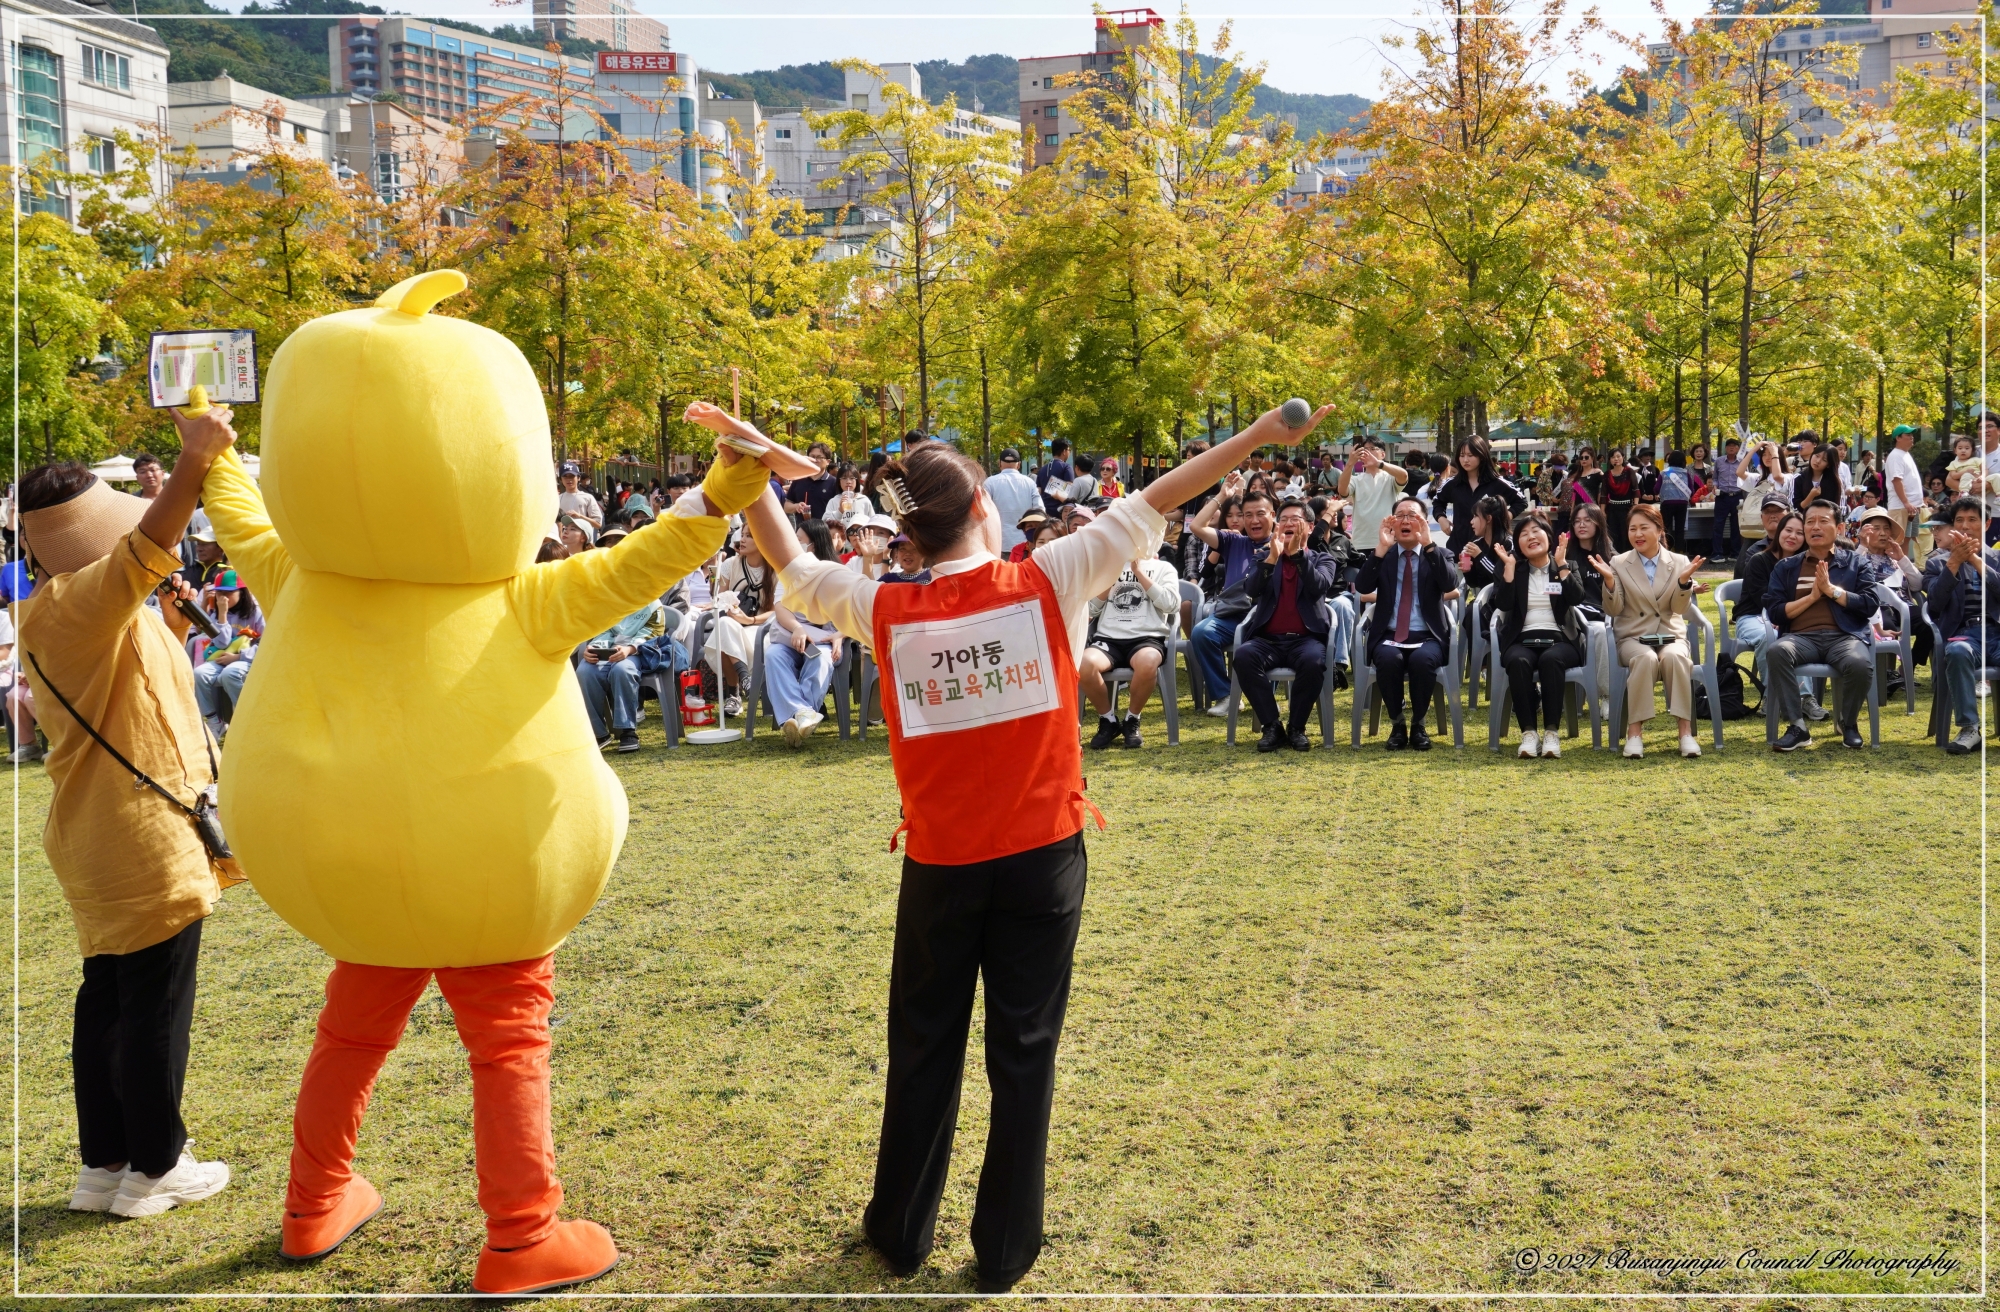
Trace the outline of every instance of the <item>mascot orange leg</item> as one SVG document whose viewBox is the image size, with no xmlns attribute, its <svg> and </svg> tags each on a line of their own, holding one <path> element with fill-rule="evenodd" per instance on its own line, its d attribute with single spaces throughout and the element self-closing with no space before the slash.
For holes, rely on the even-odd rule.
<svg viewBox="0 0 2000 1312">
<path fill-rule="evenodd" d="M 610 1234 L 591 1222 L 556 1220 L 564 1192 L 557 1178 L 550 1120 L 549 1027 L 553 954 L 534 960 L 467 968 L 390 968 L 336 962 L 295 1111 L 295 1141 L 281 1253 L 296 1259 L 323 1256 L 381 1209 L 380 1195 L 351 1166 L 361 1121 L 381 1065 L 400 1040 L 411 1009 L 434 974 L 470 1056 L 474 1097 L 474 1137 L 481 1208 L 487 1215 L 488 1240 L 478 1264 L 473 1287 L 481 1293 L 526 1293 L 555 1288 L 601 1275 L 618 1261 Z"/>
</svg>

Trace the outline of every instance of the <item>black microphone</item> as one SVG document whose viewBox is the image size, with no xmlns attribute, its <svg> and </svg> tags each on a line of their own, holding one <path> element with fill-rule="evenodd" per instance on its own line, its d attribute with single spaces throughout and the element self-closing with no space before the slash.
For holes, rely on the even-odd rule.
<svg viewBox="0 0 2000 1312">
<path fill-rule="evenodd" d="M 210 616 L 195 603 L 183 597 L 173 596 L 173 604 L 186 618 L 208 638 L 217 640 L 221 635 L 221 630 Z M 172 581 L 162 585 L 158 590 L 161 596 L 172 596 Z"/>
</svg>

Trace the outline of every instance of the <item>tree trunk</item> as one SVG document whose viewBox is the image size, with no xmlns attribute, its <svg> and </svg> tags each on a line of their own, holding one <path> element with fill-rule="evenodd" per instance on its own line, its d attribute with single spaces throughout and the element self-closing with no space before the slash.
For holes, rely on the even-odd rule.
<svg viewBox="0 0 2000 1312">
<path fill-rule="evenodd" d="M 1948 451 L 1954 424 L 1955 401 L 1953 368 L 1955 351 L 1954 330 L 1948 327 L 1945 331 L 1942 389 L 1942 414 L 1937 433 L 1941 450 Z"/>
<path fill-rule="evenodd" d="M 1145 440 L 1144 424 L 1136 426 L 1133 432 L 1130 466 L 1126 472 L 1125 487 L 1128 493 L 1135 491 L 1138 485 L 1137 480 L 1139 462 L 1143 455 Z"/>
<path fill-rule="evenodd" d="M 1750 363 L 1752 318 L 1754 305 L 1754 282 L 1756 258 L 1754 252 L 1746 259 L 1737 331 L 1737 421 L 1746 432 L 1749 428 L 1751 377 Z"/>
<path fill-rule="evenodd" d="M 1215 442 L 1216 417 L 1214 400 L 1210 398 L 1207 403 L 1206 410 L 1206 423 L 1205 438 L 1212 446 Z"/>
<path fill-rule="evenodd" d="M 988 366 L 986 350 L 983 344 L 979 347 L 982 419 L 982 464 L 990 473 L 993 469 L 990 445 L 991 431 L 991 415 Z"/>
<path fill-rule="evenodd" d="M 1878 456 L 1886 455 L 1885 438 L 1885 373 L 1878 369 L 1875 393 L 1875 448 Z"/>
<path fill-rule="evenodd" d="M 657 455 L 663 483 L 668 471 L 668 396 L 664 393 L 660 393 L 657 403 L 658 420 L 657 433 Z"/>
<path fill-rule="evenodd" d="M 1239 429 L 1238 419 L 1237 398 L 1232 391 L 1229 406 L 1229 411 L 1232 437 Z"/>
<path fill-rule="evenodd" d="M 1674 443 L 1677 448 L 1685 449 L 1684 424 L 1683 364 L 1677 359 L 1675 363 L 1673 385 L 1673 421 Z"/>
</svg>

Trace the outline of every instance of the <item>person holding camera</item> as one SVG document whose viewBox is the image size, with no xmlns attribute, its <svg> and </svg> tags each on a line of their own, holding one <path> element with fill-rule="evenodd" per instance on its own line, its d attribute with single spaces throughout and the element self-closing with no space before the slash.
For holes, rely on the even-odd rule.
<svg viewBox="0 0 2000 1312">
<path fill-rule="evenodd" d="M 211 1196 L 228 1185 L 229 1167 L 195 1159 L 181 1115 L 202 925 L 225 883 L 238 880 L 213 812 L 216 761 L 198 705 L 185 640 L 196 589 L 173 575 L 182 565 L 178 550 L 210 464 L 235 440 L 226 407 L 192 417 L 174 412 L 183 447 L 174 475 L 151 500 L 118 494 L 77 463 L 44 464 L 23 477 L 19 492 L 20 519 L 37 587 L 19 609 L 20 658 L 51 743 L 47 766 L 54 790 L 43 838 L 46 854 L 71 908 L 84 958 L 71 1049 L 82 1166 L 69 1208 L 138 1218 Z M 146 601 L 164 588 L 173 601 L 155 610 Z"/>
</svg>

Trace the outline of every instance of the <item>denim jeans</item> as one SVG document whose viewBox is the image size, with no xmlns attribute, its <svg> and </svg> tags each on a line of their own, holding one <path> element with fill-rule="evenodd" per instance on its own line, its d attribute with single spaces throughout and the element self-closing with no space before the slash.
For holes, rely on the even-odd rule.
<svg viewBox="0 0 2000 1312">
<path fill-rule="evenodd" d="M 1738 640 L 1753 649 L 1754 663 L 1759 679 L 1769 684 L 1765 674 L 1767 649 L 1777 632 L 1766 615 L 1760 613 L 1741 614 L 1735 621 L 1735 632 Z M 1800 679 L 1800 691 L 1802 695 L 1810 694 L 1810 680 Z"/>
<path fill-rule="evenodd" d="M 195 668 L 193 674 L 197 706 L 203 716 L 211 722 L 211 728 L 229 723 L 253 662 L 245 660 L 237 660 L 225 666 L 205 663 Z"/>
<path fill-rule="evenodd" d="M 1943 682 L 1957 725 L 1961 729 L 1979 729 L 1980 717 L 1976 686 L 1982 671 L 1981 635 L 1977 628 L 1947 641 L 1943 654 Z M 2000 661 L 2000 625 L 1993 625 L 1985 635 L 1985 661 Z"/>
<path fill-rule="evenodd" d="M 613 732 L 635 728 L 639 713 L 639 667 L 635 659 L 629 658 L 614 663 L 581 661 L 575 666 L 583 692 L 593 731 L 600 740 Z"/>
<path fill-rule="evenodd" d="M 1203 676 L 1206 694 L 1212 705 L 1227 699 L 1229 684 L 1227 654 L 1238 622 L 1209 615 L 1196 622 L 1192 634 L 1192 649 Z"/>
<path fill-rule="evenodd" d="M 763 673 L 766 688 L 780 724 L 791 719 L 801 710 L 820 711 L 826 699 L 835 664 L 829 644 L 812 643 L 803 655 L 783 640 L 782 629 L 774 629 L 765 647 Z"/>
<path fill-rule="evenodd" d="M 1332 626 L 1326 642 L 1326 661 L 1329 666 L 1346 666 L 1350 663 L 1353 635 L 1358 613 L 1351 594 L 1342 593 L 1331 600 Z"/>
</svg>

